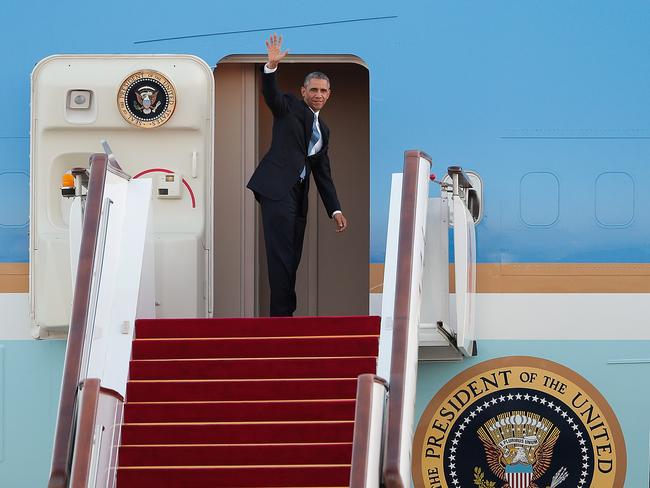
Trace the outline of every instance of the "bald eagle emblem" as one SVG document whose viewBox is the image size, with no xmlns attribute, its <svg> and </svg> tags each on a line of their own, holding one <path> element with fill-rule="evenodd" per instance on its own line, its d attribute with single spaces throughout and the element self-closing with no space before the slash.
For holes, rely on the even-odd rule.
<svg viewBox="0 0 650 488">
<path fill-rule="evenodd" d="M 506 483 L 500 488 L 554 488 L 561 484 L 568 476 L 567 470 L 563 466 L 553 477 L 550 487 L 540 487 L 536 482 L 544 475 L 551 465 L 554 447 L 560 435 L 560 431 L 550 421 L 535 413 L 519 411 L 501 413 L 484 423 L 478 430 L 478 436 L 483 445 L 488 465 L 493 474 Z M 482 472 L 479 468 L 475 473 L 480 472 L 480 479 L 477 486 L 496 486 L 491 482 L 484 481 Z M 477 479 L 478 473 L 475 477 L 475 485 Z"/>
<path fill-rule="evenodd" d="M 136 110 L 140 111 L 147 115 L 155 113 L 162 103 L 157 100 L 158 94 L 158 90 L 150 86 L 146 85 L 137 89 L 135 92 L 136 101 L 134 103 Z"/>
</svg>

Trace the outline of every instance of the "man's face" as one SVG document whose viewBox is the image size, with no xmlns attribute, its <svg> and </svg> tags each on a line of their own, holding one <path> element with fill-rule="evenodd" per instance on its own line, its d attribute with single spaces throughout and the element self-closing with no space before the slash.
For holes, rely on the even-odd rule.
<svg viewBox="0 0 650 488">
<path fill-rule="evenodd" d="M 329 98 L 330 94 L 329 82 L 324 79 L 312 78 L 307 85 L 301 88 L 301 93 L 305 102 L 313 111 L 317 111 L 321 110 Z"/>
</svg>

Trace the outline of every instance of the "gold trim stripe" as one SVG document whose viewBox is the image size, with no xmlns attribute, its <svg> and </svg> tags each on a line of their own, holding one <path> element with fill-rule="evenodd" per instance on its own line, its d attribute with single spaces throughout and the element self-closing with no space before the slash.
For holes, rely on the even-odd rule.
<svg viewBox="0 0 650 488">
<path fill-rule="evenodd" d="M 350 467 L 350 464 L 313 464 L 269 465 L 252 465 L 204 465 L 162 466 L 158 465 L 152 466 L 122 466 L 118 467 L 118 470 L 158 470 L 162 469 L 195 470 L 213 469 L 217 470 L 250 469 L 281 468 L 289 468 L 302 469 L 308 467 L 315 467 L 319 468 L 330 467 Z M 183 444 L 175 446 L 184 446 Z"/>
<path fill-rule="evenodd" d="M 237 340 L 256 341 L 263 340 L 286 339 L 319 339 L 366 338 L 378 338 L 379 334 L 374 334 L 360 335 L 356 334 L 354 335 L 340 335 L 318 336 L 266 336 L 254 337 L 248 336 L 226 337 L 173 337 L 147 338 L 135 339 L 141 343 L 177 341 L 194 341 L 198 340 L 203 341 L 232 341 Z M 204 359 L 222 359 L 220 358 L 201 358 Z M 249 359 L 247 358 L 235 358 L 238 359 Z"/>
<path fill-rule="evenodd" d="M 29 263 L 0 263 L 0 293 L 27 293 L 29 290 Z"/>
<path fill-rule="evenodd" d="M 513 264 L 477 264 L 477 292 L 482 293 L 650 293 L 650 264 L 646 263 L 517 263 Z M 383 279 L 384 263 L 370 265 L 370 293 L 379 293 L 383 292 Z M 454 266 L 450 264 L 450 292 L 455 291 Z"/>
<path fill-rule="evenodd" d="M 161 426 L 183 425 L 187 426 L 196 425 L 313 425 L 319 425 L 323 424 L 334 425 L 353 425 L 355 420 L 330 420 L 322 421 L 318 420 L 306 421 L 270 421 L 236 421 L 230 422 L 226 421 L 220 422 L 139 422 L 123 423 L 124 426 Z"/>
<path fill-rule="evenodd" d="M 204 447 L 208 446 L 213 447 L 240 447 L 263 446 L 290 446 L 294 447 L 311 446 L 348 446 L 352 445 L 352 442 L 305 442 L 303 443 L 297 442 L 291 443 L 245 443 L 241 444 L 233 443 L 184 444 L 138 444 L 136 445 L 122 444 L 121 447 L 137 448 L 142 449 L 146 449 L 150 447 Z"/>
<path fill-rule="evenodd" d="M 650 264 L 646 263 L 518 263 L 514 264 L 477 264 L 477 292 L 482 293 L 650 293 Z M 27 293 L 29 289 L 29 263 L 0 263 L 0 293 Z M 370 274 L 369 293 L 383 293 L 384 263 L 374 263 L 369 265 Z M 450 290 L 454 292 L 454 266 L 450 264 Z"/>
<path fill-rule="evenodd" d="M 381 263 L 379 264 L 369 264 L 369 293 L 383 293 L 384 269 L 385 264 Z"/>
<path fill-rule="evenodd" d="M 332 403 L 347 403 L 354 402 L 354 399 L 344 398 L 338 399 L 314 399 L 266 400 L 224 400 L 186 401 L 155 401 L 151 402 L 143 401 L 139 401 L 129 402 L 130 405 L 173 405 L 202 404 L 206 405 L 255 404 L 282 403 L 323 403 L 327 402 Z"/>
</svg>

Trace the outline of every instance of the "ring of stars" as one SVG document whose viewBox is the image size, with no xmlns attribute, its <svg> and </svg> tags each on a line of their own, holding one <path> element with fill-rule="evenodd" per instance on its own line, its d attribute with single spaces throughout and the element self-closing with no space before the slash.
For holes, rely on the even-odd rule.
<svg viewBox="0 0 650 488">
<path fill-rule="evenodd" d="M 580 428 L 580 424 L 574 420 L 570 414 L 570 410 L 563 406 L 563 404 L 555 399 L 541 394 L 517 393 L 509 393 L 506 395 L 502 394 L 493 396 L 490 400 L 486 400 L 465 413 L 465 418 L 456 424 L 457 429 L 453 436 L 451 441 L 450 454 L 447 458 L 449 462 L 448 466 L 452 484 L 456 487 L 460 487 L 461 483 L 456 470 L 456 454 L 460 440 L 464 432 L 475 417 L 480 413 L 487 409 L 500 403 L 516 400 L 521 400 L 530 401 L 544 406 L 554 411 L 562 417 L 567 423 L 569 427 L 575 435 L 580 446 L 581 456 L 581 471 L 577 488 L 583 488 L 590 474 L 589 469 L 592 465 L 590 463 L 589 449 L 586 445 L 585 433 Z"/>
</svg>

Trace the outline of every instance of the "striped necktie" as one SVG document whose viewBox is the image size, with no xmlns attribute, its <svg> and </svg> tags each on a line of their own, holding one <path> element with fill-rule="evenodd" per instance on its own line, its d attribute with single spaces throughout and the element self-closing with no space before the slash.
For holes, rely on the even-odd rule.
<svg viewBox="0 0 650 488">
<path fill-rule="evenodd" d="M 314 148 L 320 139 L 321 137 L 320 131 L 318 125 L 318 115 L 315 114 L 313 123 L 312 128 L 312 132 L 308 148 L 308 155 L 310 156 L 315 153 Z"/>
<path fill-rule="evenodd" d="M 315 114 L 313 123 L 311 136 L 308 147 L 308 157 L 316 153 L 314 149 L 316 145 L 319 141 L 321 137 L 320 131 L 318 125 L 318 116 L 319 115 Z M 304 179 L 306 175 L 306 167 L 303 168 L 299 178 Z"/>
</svg>

